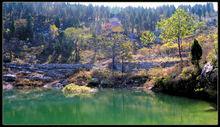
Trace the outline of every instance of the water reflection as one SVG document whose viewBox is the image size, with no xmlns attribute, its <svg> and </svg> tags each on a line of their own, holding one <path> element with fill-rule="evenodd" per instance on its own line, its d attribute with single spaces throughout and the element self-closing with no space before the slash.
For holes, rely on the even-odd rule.
<svg viewBox="0 0 220 127">
<path fill-rule="evenodd" d="M 205 111 L 210 107 L 209 103 L 202 101 L 194 100 L 183 98 L 170 96 L 162 94 L 157 94 L 150 92 L 146 91 L 126 90 L 119 90 L 103 89 L 89 97 L 81 96 L 76 96 L 71 98 L 67 98 L 63 95 L 61 91 L 34 91 L 24 94 L 15 91 L 10 93 L 3 93 L 4 97 L 4 122 L 10 124 L 57 124 L 217 124 L 217 112 L 215 111 L 209 112 Z M 10 98 L 10 96 L 17 96 L 14 98 Z"/>
</svg>

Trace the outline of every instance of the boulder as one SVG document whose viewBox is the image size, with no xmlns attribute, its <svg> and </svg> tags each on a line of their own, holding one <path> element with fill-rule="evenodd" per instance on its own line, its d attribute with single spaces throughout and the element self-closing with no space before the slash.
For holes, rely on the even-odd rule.
<svg viewBox="0 0 220 127">
<path fill-rule="evenodd" d="M 105 79 L 104 79 L 102 80 L 101 81 L 101 85 L 109 84 L 110 83 L 109 80 Z"/>
<path fill-rule="evenodd" d="M 68 84 L 68 80 L 66 79 L 62 79 L 64 80 L 60 80 L 59 83 L 60 83 L 64 86 L 66 86 Z"/>
<path fill-rule="evenodd" d="M 99 79 L 97 78 L 92 78 L 92 80 L 90 81 L 95 82 L 99 82 Z"/>
<path fill-rule="evenodd" d="M 92 80 L 86 85 L 89 87 L 97 87 L 101 84 L 100 83 L 98 78 L 92 78 Z"/>
<path fill-rule="evenodd" d="M 212 83 L 216 82 L 217 84 L 218 72 L 218 68 L 216 68 L 212 70 L 212 74 L 211 72 L 209 76 L 210 78 L 210 80 Z"/>
<path fill-rule="evenodd" d="M 74 69 L 75 70 L 80 68 L 91 69 L 92 67 L 92 65 L 90 64 L 35 64 L 35 67 L 41 69 L 45 69 L 49 70 L 53 69 L 51 70 L 58 69 Z"/>
<path fill-rule="evenodd" d="M 59 83 L 56 83 L 52 84 L 52 88 L 58 89 L 62 89 L 64 87 L 63 84 L 62 84 L 58 82 Z"/>
<path fill-rule="evenodd" d="M 214 68 L 212 64 L 209 62 L 206 64 L 205 64 L 202 70 L 201 75 L 200 83 L 208 88 L 217 89 L 217 84 L 218 72 L 218 68 Z"/>
<path fill-rule="evenodd" d="M 3 75 L 3 80 L 7 82 L 14 82 L 16 79 L 16 75 L 12 74 L 5 74 L 7 75 Z"/>
<path fill-rule="evenodd" d="M 3 83 L 3 90 L 9 90 L 13 89 L 13 85 L 8 83 Z"/>
<path fill-rule="evenodd" d="M 202 70 L 201 75 L 202 77 L 206 76 L 207 73 L 213 70 L 213 65 L 211 65 L 211 62 L 209 62 L 205 64 Z"/>
<path fill-rule="evenodd" d="M 28 79 L 33 80 L 41 81 L 46 82 L 52 81 L 52 78 L 48 76 L 37 75 L 35 76 L 28 77 Z"/>
<path fill-rule="evenodd" d="M 32 73 L 29 71 L 19 71 L 19 72 L 15 74 L 18 76 L 26 76 Z"/>
<path fill-rule="evenodd" d="M 59 80 L 55 80 L 57 81 L 53 81 L 44 85 L 43 87 L 46 88 L 53 88 L 54 84 L 59 83 Z"/>
<path fill-rule="evenodd" d="M 58 80 L 48 83 L 43 86 L 45 88 L 51 88 L 60 89 L 67 85 L 68 83 L 69 82 L 65 79 L 61 80 Z"/>
</svg>

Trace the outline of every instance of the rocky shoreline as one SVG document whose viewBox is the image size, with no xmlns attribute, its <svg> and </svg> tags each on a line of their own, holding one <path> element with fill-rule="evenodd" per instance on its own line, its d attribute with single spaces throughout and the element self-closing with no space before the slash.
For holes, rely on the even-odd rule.
<svg viewBox="0 0 220 127">
<path fill-rule="evenodd" d="M 151 90 L 155 92 L 160 92 L 165 93 L 171 95 L 189 97 L 187 98 L 192 98 L 204 100 L 217 104 L 217 97 L 218 73 L 218 67 L 215 67 L 209 62 L 205 64 L 201 71 L 201 73 L 195 74 L 189 74 L 192 76 L 188 76 L 188 78 L 177 77 L 176 79 L 167 79 L 163 78 L 158 80 L 152 88 Z"/>
<path fill-rule="evenodd" d="M 21 65 L 17 64 L 3 64 L 3 90 L 9 90 L 15 88 L 34 88 L 38 87 L 50 89 L 61 89 L 67 85 L 71 83 L 81 86 L 85 86 L 93 88 L 124 88 L 128 89 L 135 88 L 140 88 L 154 91 L 155 92 L 159 92 L 166 93 L 172 95 L 183 96 L 191 98 L 201 99 L 211 101 L 216 103 L 216 93 L 210 96 L 208 92 L 203 90 L 210 90 L 215 89 L 217 82 L 217 68 L 213 68 L 208 62 L 204 67 L 201 75 L 191 79 L 185 80 L 181 79 L 177 80 L 172 80 L 164 85 L 165 84 L 156 84 L 152 86 L 145 85 L 149 79 L 146 74 L 138 74 L 134 72 L 125 74 L 124 75 L 119 72 L 113 72 L 105 70 L 94 70 L 91 64 L 33 64 L 35 65 L 25 64 Z M 195 91 L 198 85 L 204 87 L 201 85 L 205 85 L 208 83 L 214 85 L 205 86 L 202 91 Z M 189 86 L 190 88 L 186 87 Z"/>
<path fill-rule="evenodd" d="M 49 87 L 57 88 L 61 88 L 68 84 L 67 80 L 66 79 L 67 77 L 73 74 L 77 71 L 81 69 L 90 70 L 92 65 L 88 64 L 34 64 L 36 65 L 24 64 L 21 65 L 17 64 L 3 64 L 3 89 L 11 89 L 14 87 L 21 87 L 25 86 L 40 87 L 51 88 Z"/>
<path fill-rule="evenodd" d="M 21 64 L 7 63 L 3 63 L 3 89 L 11 89 L 14 87 L 18 87 L 20 88 L 28 86 L 36 87 L 40 87 L 51 88 L 51 87 L 60 89 L 61 88 L 62 88 L 69 83 L 72 83 L 67 80 L 69 76 L 73 75 L 79 71 L 81 70 L 85 70 L 89 71 L 97 69 L 94 64 L 80 64 L 82 63 L 76 64 Z M 92 79 L 88 84 L 89 86 L 96 87 L 124 88 L 125 87 L 140 87 L 140 84 L 141 83 L 142 83 L 142 87 L 147 78 L 146 77 L 140 77 L 141 79 L 140 83 L 138 82 L 140 81 L 133 81 L 135 80 L 139 80 L 138 78 L 134 76 L 134 80 L 132 79 L 125 82 L 121 80 L 126 80 L 128 79 L 123 79 L 119 76 L 120 77 L 116 77 L 116 79 L 121 81 L 113 81 L 114 83 L 111 82 L 104 79 L 101 79 L 101 80 L 96 77 L 92 78 Z M 136 72 L 139 70 L 145 70 L 149 69 L 153 67 L 165 66 L 169 66 L 174 64 L 177 62 L 167 63 L 140 62 L 138 63 L 124 63 L 124 71 L 130 73 Z M 119 72 L 121 71 L 121 65 L 120 63 L 116 63 L 115 70 Z M 111 69 L 111 63 L 106 66 L 109 69 Z M 101 68 L 101 64 L 98 70 L 102 70 L 107 68 Z M 118 86 L 118 85 L 113 86 L 113 84 L 117 84 L 115 83 L 123 84 Z M 137 83 L 139 85 L 134 85 Z M 108 73 L 112 73 L 110 72 L 105 72 Z"/>
<path fill-rule="evenodd" d="M 32 64 L 34 65 L 26 64 L 21 65 L 17 64 L 3 64 L 3 89 L 8 90 L 6 89 L 11 89 L 15 87 L 18 88 L 32 88 L 36 87 L 51 88 L 60 89 L 71 83 L 75 83 L 82 86 L 83 85 L 91 87 L 114 88 L 126 88 L 139 87 L 143 87 L 143 85 L 147 80 L 147 76 L 141 76 L 130 74 L 125 76 L 119 72 L 115 72 L 113 75 L 111 71 L 99 70 L 92 69 L 92 64 Z"/>
</svg>

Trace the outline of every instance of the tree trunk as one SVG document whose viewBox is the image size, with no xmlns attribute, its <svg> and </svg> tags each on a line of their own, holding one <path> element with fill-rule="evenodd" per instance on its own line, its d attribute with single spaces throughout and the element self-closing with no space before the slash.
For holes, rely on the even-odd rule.
<svg viewBox="0 0 220 127">
<path fill-rule="evenodd" d="M 140 32 L 140 30 L 138 26 L 136 28 L 137 35 L 139 36 Z"/>
<path fill-rule="evenodd" d="M 133 54 L 136 55 L 137 51 L 137 47 L 135 41 L 133 41 Z"/>
<path fill-rule="evenodd" d="M 121 71 L 123 75 L 124 69 L 124 60 L 122 55 L 122 64 L 121 67 L 122 65 Z"/>
<path fill-rule="evenodd" d="M 181 60 L 181 64 L 180 64 L 182 69 L 183 66 L 183 63 L 181 51 L 181 40 L 182 42 L 181 38 L 181 34 L 180 30 L 181 26 L 180 28 L 181 23 L 180 22 L 180 18 L 178 14 L 178 23 L 179 21 L 178 28 L 178 37 L 177 41 L 178 45 L 179 55 Z"/>
<path fill-rule="evenodd" d="M 53 62 L 51 63 L 55 62 L 56 58 L 55 53 L 56 55 L 56 51 L 54 50 L 53 50 L 51 62 Z"/>
<path fill-rule="evenodd" d="M 10 51 L 10 55 L 9 53 L 10 57 L 10 61 L 13 61 L 13 57 L 11 49 Z"/>
<path fill-rule="evenodd" d="M 201 73 L 201 68 L 200 67 L 199 60 L 196 60 L 197 73 L 197 74 Z"/>
<path fill-rule="evenodd" d="M 112 48 L 112 54 L 113 52 L 112 57 L 112 70 L 116 69 L 115 68 L 115 41 L 114 44 Z"/>
<path fill-rule="evenodd" d="M 79 55 L 78 43 L 78 39 L 76 40 L 75 41 L 75 62 L 78 63 L 80 58 Z"/>
<path fill-rule="evenodd" d="M 202 21 L 201 16 L 199 16 L 199 21 Z"/>
<path fill-rule="evenodd" d="M 75 52 L 75 62 L 77 62 L 77 43 L 76 45 L 77 41 L 75 39 L 74 46 L 75 50 L 74 48 Z"/>
<path fill-rule="evenodd" d="M 181 68 L 183 63 L 182 57 L 181 50 L 181 40 L 179 36 L 178 39 L 178 44 L 179 56 L 181 60 Z"/>
<path fill-rule="evenodd" d="M 134 33 L 134 26 L 132 24 L 132 33 Z"/>
<path fill-rule="evenodd" d="M 97 44 L 96 44 L 95 51 L 92 61 L 92 63 L 95 63 L 96 59 L 96 56 L 98 48 L 97 49 Z M 96 41 L 94 42 L 96 43 Z"/>
</svg>

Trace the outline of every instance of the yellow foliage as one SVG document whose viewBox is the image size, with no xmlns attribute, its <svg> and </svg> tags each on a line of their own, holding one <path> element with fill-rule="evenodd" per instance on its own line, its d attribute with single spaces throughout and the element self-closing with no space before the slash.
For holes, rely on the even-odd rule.
<svg viewBox="0 0 220 127">
<path fill-rule="evenodd" d="M 191 43 L 183 42 L 181 45 L 182 49 L 185 50 L 191 48 Z"/>
<path fill-rule="evenodd" d="M 125 59 L 130 60 L 132 57 L 132 43 L 128 41 L 129 42 L 120 43 L 122 55 L 121 57 L 123 57 Z"/>
<path fill-rule="evenodd" d="M 218 60 L 217 55 L 214 49 L 212 50 L 208 53 L 208 54 L 206 58 L 208 61 L 212 61 L 210 62 L 215 65 L 217 61 Z"/>
<path fill-rule="evenodd" d="M 181 74 L 180 75 L 183 79 L 187 79 L 187 78 L 191 77 L 194 72 L 194 67 L 188 66 L 189 67 L 184 67 L 182 70 Z"/>
<path fill-rule="evenodd" d="M 178 49 L 178 44 L 176 43 L 168 42 L 164 44 L 160 47 L 161 52 L 168 52 L 166 53 L 170 52 L 169 53 L 173 52 Z"/>
<path fill-rule="evenodd" d="M 72 83 L 68 85 L 63 88 L 62 91 L 63 92 L 65 96 L 69 97 L 73 97 L 73 96 L 81 94 L 79 95 L 87 95 L 93 91 L 93 89 L 85 86 L 79 86 Z"/>
<path fill-rule="evenodd" d="M 201 45 L 203 46 L 204 43 L 207 42 L 208 37 L 209 36 L 202 34 L 200 35 L 196 38 Z"/>
<path fill-rule="evenodd" d="M 178 44 L 176 43 L 168 42 L 162 45 L 163 47 L 173 49 L 174 48 L 178 48 Z"/>
<path fill-rule="evenodd" d="M 152 52 L 152 49 L 144 47 L 144 48 L 139 49 L 138 52 L 142 55 L 146 55 Z"/>
<path fill-rule="evenodd" d="M 82 33 L 84 32 L 82 28 L 78 28 L 71 27 L 67 28 L 66 28 L 64 32 L 65 36 L 70 39 L 77 37 L 79 38 L 82 37 Z"/>
<path fill-rule="evenodd" d="M 59 35 L 58 31 L 58 27 L 57 29 L 56 24 L 55 26 L 54 24 L 50 26 L 50 30 L 54 38 L 55 37 Z"/>
<path fill-rule="evenodd" d="M 141 41 L 145 44 L 151 43 L 155 40 L 156 36 L 151 32 L 149 31 L 144 31 L 141 35 L 140 40 L 141 38 Z"/>
<path fill-rule="evenodd" d="M 125 30 L 120 26 L 115 26 L 117 27 L 112 27 L 112 31 L 115 32 L 123 32 Z"/>
</svg>

